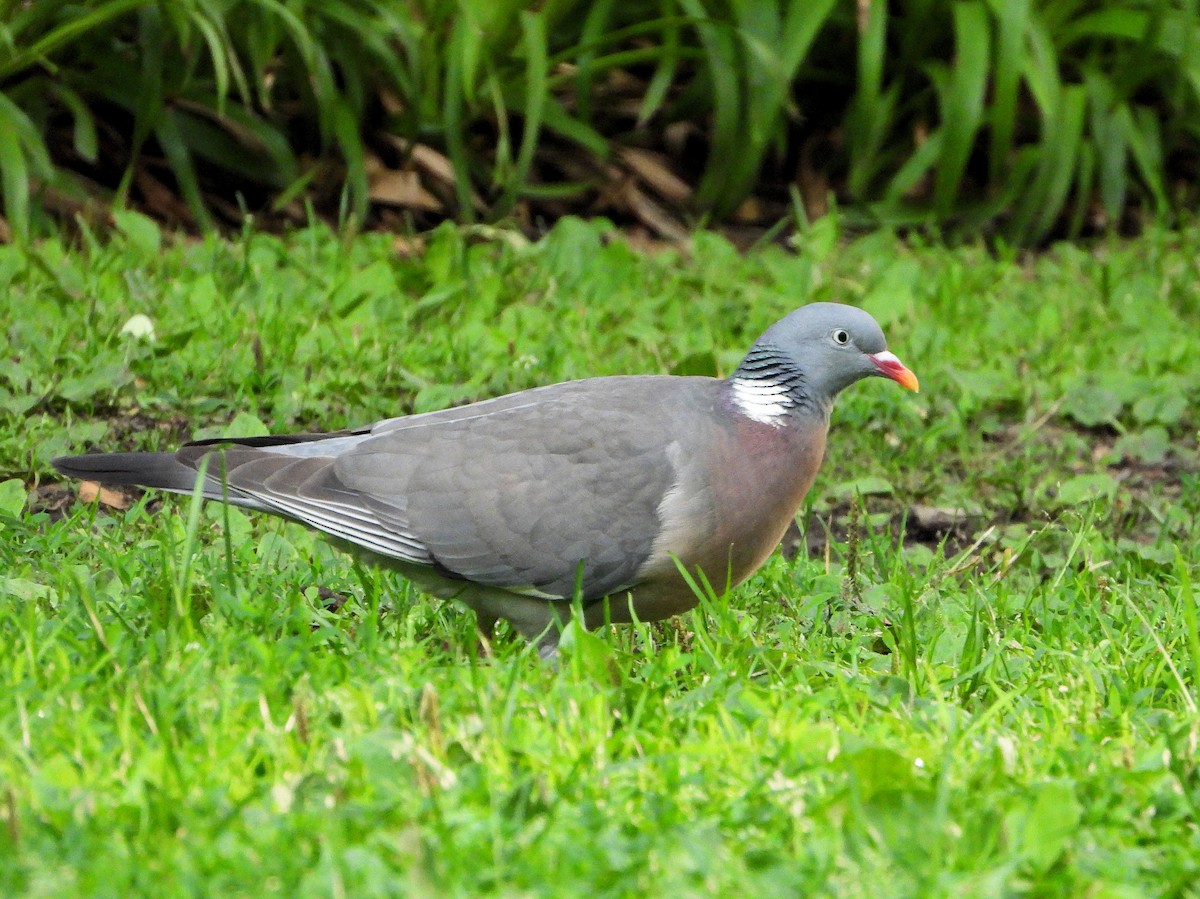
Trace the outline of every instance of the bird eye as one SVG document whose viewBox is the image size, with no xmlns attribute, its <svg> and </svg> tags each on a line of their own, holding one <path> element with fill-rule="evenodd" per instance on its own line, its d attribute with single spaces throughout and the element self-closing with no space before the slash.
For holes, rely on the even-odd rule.
<svg viewBox="0 0 1200 899">
<path fill-rule="evenodd" d="M 833 332 L 832 336 L 835 342 L 839 345 L 845 345 L 849 342 L 850 337 L 847 331 L 843 329 L 838 329 Z"/>
</svg>

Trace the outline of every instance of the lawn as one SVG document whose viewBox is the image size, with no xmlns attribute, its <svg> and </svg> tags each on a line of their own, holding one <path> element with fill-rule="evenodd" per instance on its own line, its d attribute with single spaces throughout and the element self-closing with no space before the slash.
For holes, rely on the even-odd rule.
<svg viewBox="0 0 1200 899">
<path fill-rule="evenodd" d="M 0 754 L 0 891 L 7 895 L 1038 895 L 1195 895 L 1200 885 L 1196 586 L 1200 581 L 1200 228 L 1055 248 L 1041 255 L 840 234 L 834 217 L 820 220 L 789 249 L 768 246 L 741 256 L 717 236 L 698 234 L 689 253 L 640 254 L 601 226 L 567 218 L 537 244 L 503 231 L 443 228 L 421 240 L 373 234 L 344 240 L 319 227 L 282 238 L 249 232 L 234 240 L 168 240 L 149 221 L 124 213 L 115 235 L 0 249 Z M 479 643 L 471 615 L 420 596 L 396 576 L 358 565 L 298 526 L 176 497 L 80 504 L 56 482 L 47 461 L 68 451 L 166 448 L 189 436 L 335 428 L 587 375 L 642 372 L 728 374 L 763 327 L 796 306 L 816 299 L 858 303 L 878 316 L 894 350 L 922 379 L 919 396 L 874 379 L 846 391 L 835 410 L 827 462 L 800 518 L 801 534 L 740 589 L 716 593 L 678 622 L 573 635 L 555 669 L 503 628 L 490 648 Z"/>
</svg>

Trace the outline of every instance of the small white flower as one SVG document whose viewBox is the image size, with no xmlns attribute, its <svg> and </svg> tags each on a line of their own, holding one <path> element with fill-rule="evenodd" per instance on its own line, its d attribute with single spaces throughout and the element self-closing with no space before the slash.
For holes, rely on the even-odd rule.
<svg viewBox="0 0 1200 899">
<path fill-rule="evenodd" d="M 294 798 L 294 791 L 287 785 L 280 783 L 274 785 L 271 789 L 271 793 L 272 799 L 277 811 L 285 814 L 291 809 Z"/>
<path fill-rule="evenodd" d="M 135 339 L 153 342 L 156 338 L 154 323 L 149 317 L 144 314 L 139 313 L 132 316 L 123 326 L 120 333 L 124 335 L 129 335 Z"/>
</svg>

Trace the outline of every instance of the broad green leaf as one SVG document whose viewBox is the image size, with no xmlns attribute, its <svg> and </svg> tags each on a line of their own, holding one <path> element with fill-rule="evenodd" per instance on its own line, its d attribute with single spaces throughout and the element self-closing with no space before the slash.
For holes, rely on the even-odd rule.
<svg viewBox="0 0 1200 899">
<path fill-rule="evenodd" d="M 1143 394 L 1135 401 L 1131 410 L 1134 418 L 1141 423 L 1157 423 L 1165 425 L 1175 425 L 1182 421 L 1189 408 L 1188 398 L 1184 389 L 1178 385 L 1164 385 L 1164 389 L 1157 389 Z"/>
<path fill-rule="evenodd" d="M 58 601 L 58 592 L 53 587 L 22 577 L 0 576 L 0 596 L 14 599 L 24 602 L 46 601 L 52 604 Z M 4 482 L 0 487 L 2 489 L 9 482 Z"/>
<path fill-rule="evenodd" d="M 398 290 L 396 281 L 390 265 L 386 260 L 378 260 L 367 267 L 355 271 L 330 295 L 330 304 L 337 315 L 344 318 L 369 301 L 397 296 Z"/>
<path fill-rule="evenodd" d="M 235 438 L 262 437 L 271 435 L 270 429 L 258 418 L 249 412 L 239 412 L 234 418 L 224 429 L 223 437 L 234 439 Z"/>
<path fill-rule="evenodd" d="M 27 498 L 27 493 L 24 483 L 18 479 L 9 479 L 0 482 L 0 514 L 14 518 L 20 515 L 25 505 Z"/>
<path fill-rule="evenodd" d="M 900 790 L 912 790 L 921 788 L 919 773 L 913 759 L 888 746 L 867 745 L 847 749 L 839 754 L 835 760 L 838 768 L 844 770 L 853 777 L 863 799 L 869 800 L 879 794 Z M 903 694 L 904 690 L 894 683 L 889 686 L 891 691 Z"/>
<path fill-rule="evenodd" d="M 117 228 L 129 243 L 133 247 L 146 256 L 151 258 L 160 252 L 162 245 L 162 237 L 158 224 L 152 219 L 136 211 L 116 209 L 111 214 Z"/>
<path fill-rule="evenodd" d="M 1171 440 L 1165 428 L 1158 426 L 1152 426 L 1139 431 L 1126 432 L 1114 443 L 1113 452 L 1120 457 L 1130 457 L 1140 462 L 1152 465 L 1162 463 L 1171 451 Z"/>
<path fill-rule="evenodd" d="M 563 663 L 589 676 L 606 680 L 612 677 L 610 667 L 615 661 L 612 645 L 597 634 L 581 626 L 577 619 L 572 618 L 563 629 L 559 645 Z"/>
<path fill-rule="evenodd" d="M 1111 499 L 1120 487 L 1113 476 L 1105 472 L 1074 476 L 1060 483 L 1057 492 L 1057 503 L 1063 507 L 1088 503 L 1102 499 Z"/>
<path fill-rule="evenodd" d="M 851 498 L 855 496 L 888 495 L 894 493 L 895 489 L 891 482 L 880 476 L 869 475 L 856 479 L 835 484 L 831 491 L 834 496 L 842 499 Z"/>
<path fill-rule="evenodd" d="M 1121 396 L 1114 391 L 1089 383 L 1085 383 L 1073 388 L 1063 398 L 1061 409 L 1062 413 L 1085 427 L 1094 427 L 1115 422 L 1125 407 L 1125 403 Z"/>
<path fill-rule="evenodd" d="M 1060 857 L 1078 828 L 1083 813 L 1083 809 L 1071 785 L 1061 781 L 1044 784 L 1037 792 L 1036 797 L 1026 816 L 1022 834 L 1022 845 L 1024 854 L 1036 871 L 1045 871 Z"/>
</svg>

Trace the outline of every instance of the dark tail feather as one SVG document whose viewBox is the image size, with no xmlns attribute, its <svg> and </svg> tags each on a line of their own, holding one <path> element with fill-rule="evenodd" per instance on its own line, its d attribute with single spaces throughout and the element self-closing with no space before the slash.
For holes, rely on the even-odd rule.
<svg viewBox="0 0 1200 899">
<path fill-rule="evenodd" d="M 198 476 L 198 470 L 178 461 L 174 453 L 100 453 L 56 458 L 51 463 L 59 473 L 69 477 L 112 485 L 129 485 L 189 494 L 193 492 Z M 207 499 L 226 500 L 235 505 L 258 509 L 264 508 L 262 504 L 234 489 L 224 487 L 219 478 L 208 474 L 204 480 L 203 493 Z"/>
<path fill-rule="evenodd" d="M 113 485 L 131 485 L 189 492 L 194 489 L 198 474 L 196 470 L 182 464 L 176 460 L 173 453 L 105 453 L 56 458 L 51 464 L 58 472 L 70 477 Z"/>
</svg>

